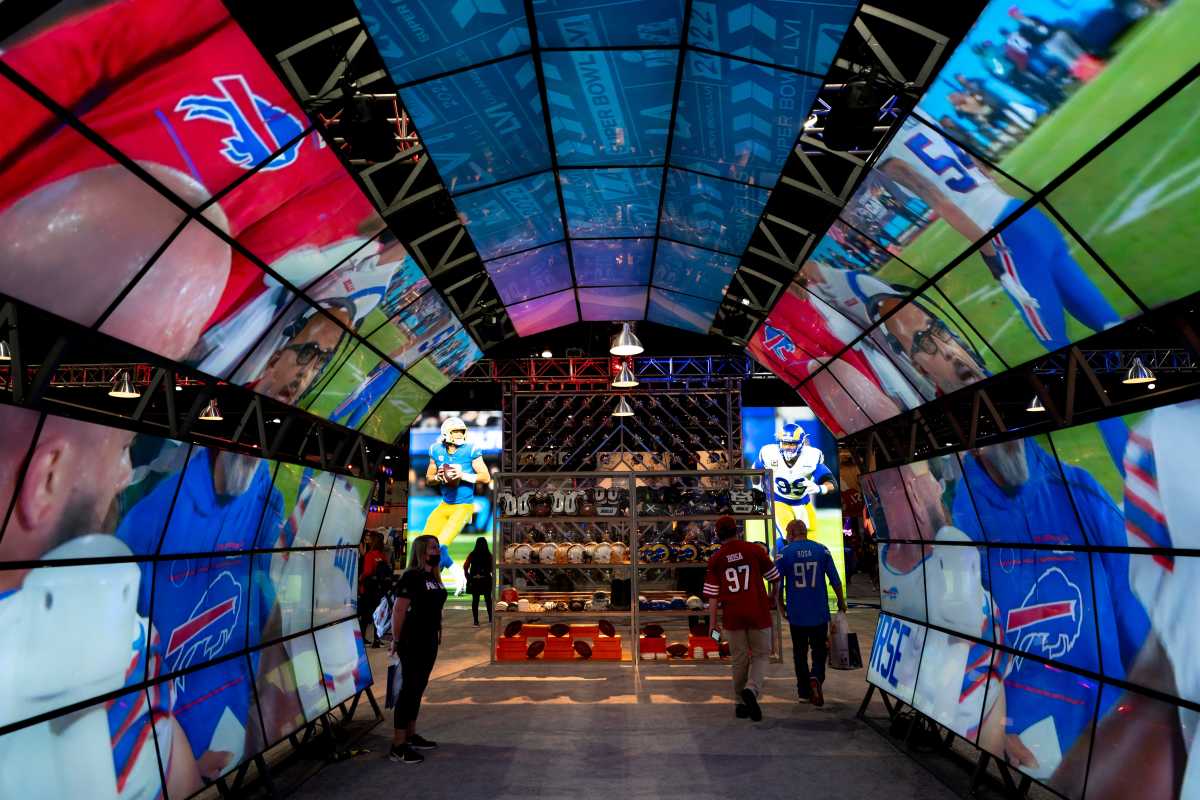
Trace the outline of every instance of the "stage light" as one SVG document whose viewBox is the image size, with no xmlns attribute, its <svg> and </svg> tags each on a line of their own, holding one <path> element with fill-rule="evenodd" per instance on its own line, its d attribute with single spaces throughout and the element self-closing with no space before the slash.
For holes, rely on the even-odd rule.
<svg viewBox="0 0 1200 800">
<path fill-rule="evenodd" d="M 637 386 L 639 382 L 627 363 L 622 363 L 618 374 L 611 384 L 615 388 L 631 388 Z"/>
<path fill-rule="evenodd" d="M 1148 384 L 1147 385 L 1146 389 L 1151 390 L 1155 390 L 1156 388 L 1156 384 L 1152 382 Z"/>
<path fill-rule="evenodd" d="M 1135 356 L 1126 377 L 1122 382 L 1126 384 L 1135 384 L 1150 383 L 1156 380 L 1154 373 L 1146 367 L 1138 356 Z"/>
<path fill-rule="evenodd" d="M 612 412 L 612 416 L 617 417 L 629 417 L 634 416 L 634 412 L 632 408 L 625 398 L 620 396 L 616 409 Z"/>
<path fill-rule="evenodd" d="M 547 359 L 552 358 L 553 354 L 551 350 L 547 349 L 541 352 L 541 357 Z"/>
<path fill-rule="evenodd" d="M 271 422 L 274 424 L 281 424 L 282 421 L 281 418 L 275 417 L 276 418 L 272 418 Z"/>
<path fill-rule="evenodd" d="M 1041 400 L 1039 395 L 1035 394 L 1026 410 L 1029 412 L 1045 412 L 1045 408 Z"/>
<path fill-rule="evenodd" d="M 126 399 L 131 399 L 140 397 L 140 393 L 135 388 L 127 370 L 120 370 L 114 377 L 112 381 L 112 387 L 108 393 L 109 396 Z"/>
<path fill-rule="evenodd" d="M 644 349 L 639 339 L 633 332 L 631 323 L 625 321 L 620 332 L 613 340 L 610 347 L 610 354 L 617 356 L 633 356 L 641 354 Z"/>
<path fill-rule="evenodd" d="M 208 404 L 200 415 L 199 419 L 205 421 L 220 421 L 224 419 L 221 414 L 216 400 L 212 399 Z"/>
<path fill-rule="evenodd" d="M 11 360 L 11 351 L 7 341 L 0 339 L 0 361 L 7 361 Z"/>
</svg>

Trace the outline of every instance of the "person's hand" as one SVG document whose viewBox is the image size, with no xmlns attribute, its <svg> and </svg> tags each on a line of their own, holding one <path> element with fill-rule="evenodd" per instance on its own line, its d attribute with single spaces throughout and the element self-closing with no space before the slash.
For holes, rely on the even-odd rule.
<svg viewBox="0 0 1200 800">
<path fill-rule="evenodd" d="M 1031 295 L 1028 291 L 1018 284 L 1015 278 L 1010 273 L 1004 273 L 999 279 L 1002 286 L 1022 307 L 1034 309 L 1040 308 L 1040 304 L 1038 300 Z"/>
<path fill-rule="evenodd" d="M 844 613 L 848 611 L 846 601 L 839 601 L 838 606 L 839 611 Z"/>
<path fill-rule="evenodd" d="M 1006 759 L 1011 766 L 1024 766 L 1034 769 L 1039 768 L 1039 763 L 1035 756 L 1016 734 L 1006 734 L 1005 741 L 1005 749 Z"/>
<path fill-rule="evenodd" d="M 815 482 L 809 482 L 806 486 L 804 492 L 804 496 L 810 496 L 822 494 L 821 486 Z"/>
<path fill-rule="evenodd" d="M 197 766 L 200 773 L 206 780 L 213 781 L 218 779 L 224 771 L 227 765 L 232 761 L 234 754 L 228 751 L 210 751 L 205 752 L 197 761 Z"/>
<path fill-rule="evenodd" d="M 448 464 L 444 466 L 444 476 L 446 481 L 453 481 L 459 479 L 461 476 L 462 470 L 458 465 Z"/>
</svg>

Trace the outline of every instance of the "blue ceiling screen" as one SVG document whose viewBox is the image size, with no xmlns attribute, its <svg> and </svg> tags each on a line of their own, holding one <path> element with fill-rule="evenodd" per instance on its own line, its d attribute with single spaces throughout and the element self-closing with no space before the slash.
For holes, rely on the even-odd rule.
<svg viewBox="0 0 1200 800">
<path fill-rule="evenodd" d="M 770 193 L 756 187 L 670 169 L 660 232 L 661 236 L 739 256 L 744 251 Z"/>
<path fill-rule="evenodd" d="M 654 253 L 653 238 L 630 239 L 575 240 L 571 245 L 575 270 L 576 281 L 579 286 L 646 285 L 649 281 L 651 265 Z"/>
<path fill-rule="evenodd" d="M 570 0 L 534 0 L 533 4 L 540 44 L 549 48 L 608 47 L 623 47 L 652 45 L 679 46 L 682 34 L 683 0 L 610 0 L 606 2 L 574 2 Z"/>
<path fill-rule="evenodd" d="M 485 266 L 504 304 L 509 305 L 553 292 L 571 288 L 572 281 L 565 243 L 557 243 L 488 262 Z"/>
<path fill-rule="evenodd" d="M 699 333 L 706 333 L 711 325 L 719 304 L 674 292 L 651 288 L 647 317 L 650 321 Z"/>
<path fill-rule="evenodd" d="M 857 0 L 754 0 L 750 2 L 693 2 L 687 42 L 693 46 L 726 53 L 743 58 L 795 69 L 823 76 L 827 71 L 857 6 Z"/>
<path fill-rule="evenodd" d="M 655 265 L 654 286 L 688 294 L 716 303 L 720 302 L 738 264 L 738 258 L 719 254 L 671 241 L 659 240 Z"/>
<path fill-rule="evenodd" d="M 587 170 L 568 170 L 560 172 L 560 180 L 566 211 L 569 235 L 573 237 L 594 238 L 621 236 L 635 237 L 655 234 L 663 170 L 646 168 L 615 168 Z"/>
<path fill-rule="evenodd" d="M 482 259 L 487 260 L 563 239 L 563 234 L 553 173 L 547 172 L 532 177 L 477 191 L 455 199 L 460 213 Z"/>
</svg>

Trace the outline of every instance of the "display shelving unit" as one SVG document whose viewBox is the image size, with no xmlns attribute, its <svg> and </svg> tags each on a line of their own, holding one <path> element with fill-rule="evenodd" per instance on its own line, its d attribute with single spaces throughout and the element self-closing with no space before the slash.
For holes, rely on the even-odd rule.
<svg viewBox="0 0 1200 800">
<path fill-rule="evenodd" d="M 675 663 L 721 663 L 729 660 L 702 648 L 713 641 L 705 635 L 692 636 L 694 622 L 707 627 L 708 609 L 656 609 L 639 607 L 639 596 L 652 603 L 701 594 L 703 571 L 716 542 L 712 527 L 723 509 L 712 502 L 714 495 L 732 490 L 749 491 L 753 485 L 770 485 L 769 470 L 728 470 L 686 471 L 560 472 L 498 473 L 493 483 L 494 503 L 493 551 L 495 558 L 494 600 L 501 601 L 506 588 L 515 588 L 522 599 L 537 604 L 592 600 L 598 590 L 612 595 L 613 580 L 629 580 L 629 606 L 582 610 L 498 611 L 494 615 L 490 649 L 492 662 L 579 661 L 579 656 L 562 644 L 546 642 L 553 651 L 531 659 L 525 654 L 529 640 L 546 634 L 541 626 L 563 621 L 572 625 L 566 640 L 586 639 L 592 647 L 594 660 L 632 660 L 635 664 L 667 661 L 666 652 L 643 652 L 640 633 L 644 624 L 657 623 L 667 631 L 653 649 L 672 640 L 695 645 L 684 659 L 669 659 Z M 513 559 L 515 546 L 527 543 L 533 556 L 548 543 L 567 546 L 587 542 L 625 545 L 627 557 L 605 563 L 593 561 L 543 563 Z M 578 492 L 576 510 L 590 505 L 598 488 L 617 506 L 611 514 L 554 514 L 533 506 L 529 493 Z M 764 543 L 774 557 L 773 507 L 760 497 L 749 513 L 727 513 L 740 522 L 760 521 L 766 534 Z M 670 553 L 677 554 L 686 536 L 696 548 L 696 560 L 653 562 L 642 558 L 642 545 L 664 545 Z M 676 508 L 694 510 L 688 498 L 702 498 L 710 505 L 701 513 L 678 513 L 649 497 L 668 484 L 678 489 L 683 500 Z M 609 642 L 600 642 L 595 626 L 603 618 L 612 623 L 620 635 L 619 651 Z M 503 637 L 505 626 L 517 619 L 531 636 Z M 694 587 L 681 587 L 680 571 L 688 569 L 700 571 Z M 773 659 L 779 660 L 779 612 L 774 613 Z M 511 513 L 520 495 L 527 495 L 517 514 L 505 514 L 504 494 L 514 497 L 507 505 Z M 646 508 L 659 513 L 638 513 Z"/>
</svg>

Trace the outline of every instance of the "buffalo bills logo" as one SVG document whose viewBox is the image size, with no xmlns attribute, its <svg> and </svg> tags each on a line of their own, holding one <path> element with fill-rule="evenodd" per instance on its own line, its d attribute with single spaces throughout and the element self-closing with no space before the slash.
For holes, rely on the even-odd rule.
<svg viewBox="0 0 1200 800">
<path fill-rule="evenodd" d="M 278 149 L 301 134 L 304 128 L 299 121 L 284 109 L 253 93 L 243 75 L 215 77 L 213 81 L 218 91 L 217 95 L 187 95 L 177 103 L 175 110 L 185 112 L 184 121 L 206 119 L 227 125 L 234 134 L 221 140 L 224 147 L 220 154 L 235 165 L 249 170 L 264 162 Z M 302 140 L 298 140 L 269 163 L 262 170 L 277 170 L 291 165 L 298 157 Z"/>
<path fill-rule="evenodd" d="M 768 325 L 764 325 L 763 343 L 778 359 L 786 361 L 789 356 L 795 353 L 795 345 L 788 335 L 781 329 Z"/>
<path fill-rule="evenodd" d="M 193 609 L 188 619 L 173 629 L 168 638 L 166 649 L 166 661 L 171 671 L 185 669 L 195 663 L 212 659 L 222 654 L 236 631 L 242 603 L 242 587 L 230 572 L 226 571 L 218 574 L 203 593 Z M 183 690 L 184 677 L 176 681 Z"/>
<path fill-rule="evenodd" d="M 1038 654 L 1048 659 L 1061 659 L 1072 650 L 1081 633 L 1083 620 L 1083 596 L 1079 587 L 1071 581 L 1061 569 L 1055 567 L 1047 570 L 1038 578 L 1018 608 L 1008 609 L 1005 621 L 1005 638 L 1018 649 Z M 1014 665 L 1019 669 L 1022 660 L 1017 658 Z"/>
</svg>

